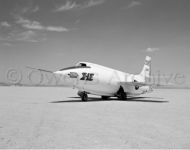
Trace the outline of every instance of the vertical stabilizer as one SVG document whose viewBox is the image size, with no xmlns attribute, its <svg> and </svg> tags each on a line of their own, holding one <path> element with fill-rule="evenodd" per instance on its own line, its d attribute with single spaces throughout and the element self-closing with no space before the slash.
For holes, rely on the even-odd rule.
<svg viewBox="0 0 190 150">
<path fill-rule="evenodd" d="M 151 57 L 150 56 L 146 56 L 144 65 L 142 70 L 140 74 L 140 76 L 142 76 L 144 81 L 148 81 L 146 80 L 149 79 L 151 75 Z"/>
</svg>

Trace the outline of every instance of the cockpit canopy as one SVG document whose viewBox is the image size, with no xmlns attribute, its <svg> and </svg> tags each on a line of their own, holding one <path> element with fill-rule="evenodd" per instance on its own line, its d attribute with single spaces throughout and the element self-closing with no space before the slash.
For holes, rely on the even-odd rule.
<svg viewBox="0 0 190 150">
<path fill-rule="evenodd" d="M 85 68 L 92 68 L 86 63 L 80 62 L 78 63 L 74 66 L 61 69 L 58 71 L 62 71 L 72 69 Z"/>
<path fill-rule="evenodd" d="M 76 64 L 76 66 L 81 67 L 86 67 L 88 65 L 85 63 L 80 62 Z"/>
</svg>

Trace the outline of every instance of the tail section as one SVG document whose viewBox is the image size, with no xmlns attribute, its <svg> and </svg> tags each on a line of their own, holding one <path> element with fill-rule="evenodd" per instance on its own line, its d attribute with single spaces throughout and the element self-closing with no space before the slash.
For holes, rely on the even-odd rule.
<svg viewBox="0 0 190 150">
<path fill-rule="evenodd" d="M 151 57 L 147 56 L 146 56 L 144 65 L 142 70 L 140 74 L 142 76 L 146 78 L 150 78 L 151 74 Z"/>
<path fill-rule="evenodd" d="M 146 56 L 144 65 L 142 70 L 140 74 L 136 75 L 134 75 L 134 82 L 138 84 L 135 87 L 135 91 L 136 89 L 137 93 L 140 91 L 140 94 L 145 94 L 143 93 L 151 92 L 153 91 L 152 86 L 153 85 L 149 84 L 151 80 L 151 57 L 147 56 Z"/>
<path fill-rule="evenodd" d="M 135 79 L 139 82 L 145 82 L 149 81 L 151 74 L 151 57 L 147 56 L 146 56 L 144 65 L 142 70 L 140 74 L 136 75 L 135 74 Z"/>
</svg>

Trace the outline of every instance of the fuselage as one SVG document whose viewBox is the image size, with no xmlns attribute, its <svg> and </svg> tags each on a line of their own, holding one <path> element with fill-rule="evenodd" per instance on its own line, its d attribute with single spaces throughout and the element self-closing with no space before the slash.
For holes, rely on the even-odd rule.
<svg viewBox="0 0 190 150">
<path fill-rule="evenodd" d="M 129 82 L 138 81 L 139 76 L 119 71 L 111 68 L 96 64 L 87 62 L 79 62 L 73 67 L 65 68 L 55 72 L 55 74 L 60 75 L 62 76 L 62 80 L 64 85 L 76 88 L 80 91 L 84 91 L 90 94 L 106 96 L 115 96 L 115 95 L 120 87 L 122 82 Z M 131 96 L 136 95 L 142 94 L 147 92 L 151 90 L 149 86 L 138 87 L 126 85 L 123 85 L 123 88 L 126 93 Z"/>
</svg>

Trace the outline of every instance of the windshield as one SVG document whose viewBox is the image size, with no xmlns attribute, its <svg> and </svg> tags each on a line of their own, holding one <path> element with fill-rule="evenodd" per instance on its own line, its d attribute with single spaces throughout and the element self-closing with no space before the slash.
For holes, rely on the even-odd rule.
<svg viewBox="0 0 190 150">
<path fill-rule="evenodd" d="M 86 68 L 92 68 L 89 66 L 84 66 L 80 65 L 82 66 L 74 66 L 61 69 L 58 71 L 70 70 L 68 69 L 73 69 Z"/>
</svg>

